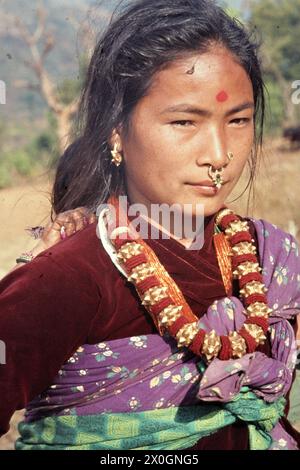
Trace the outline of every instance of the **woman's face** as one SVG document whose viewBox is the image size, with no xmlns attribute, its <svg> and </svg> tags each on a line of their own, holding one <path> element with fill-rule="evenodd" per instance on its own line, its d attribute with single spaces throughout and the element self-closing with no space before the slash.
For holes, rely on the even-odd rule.
<svg viewBox="0 0 300 470">
<path fill-rule="evenodd" d="M 155 75 L 147 96 L 141 99 L 133 111 L 128 133 L 121 133 L 121 146 L 124 157 L 127 191 L 130 203 L 143 203 L 149 208 L 151 204 L 193 204 L 193 211 L 196 204 L 203 204 L 205 216 L 213 214 L 220 209 L 237 183 L 251 151 L 254 135 L 254 101 L 252 84 L 246 72 L 226 49 L 217 46 L 211 51 L 201 55 L 196 54 L 177 61 Z M 208 180 L 210 164 L 217 169 L 227 165 L 223 172 L 223 178 L 226 183 L 221 189 L 212 194 L 198 185 Z M 235 158 L 229 162 L 227 152 L 232 152 Z"/>
</svg>

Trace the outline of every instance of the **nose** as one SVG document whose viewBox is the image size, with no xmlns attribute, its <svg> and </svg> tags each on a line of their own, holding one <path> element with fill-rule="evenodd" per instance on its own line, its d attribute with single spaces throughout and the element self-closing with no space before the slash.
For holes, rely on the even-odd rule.
<svg viewBox="0 0 300 470">
<path fill-rule="evenodd" d="M 216 129 L 214 126 L 207 135 L 207 142 L 204 151 L 204 155 L 202 151 L 201 153 L 202 155 L 197 157 L 197 165 L 200 166 L 207 165 L 212 166 L 216 169 L 220 169 L 226 167 L 229 162 L 228 157 L 228 151 L 225 136 L 221 129 Z"/>
</svg>

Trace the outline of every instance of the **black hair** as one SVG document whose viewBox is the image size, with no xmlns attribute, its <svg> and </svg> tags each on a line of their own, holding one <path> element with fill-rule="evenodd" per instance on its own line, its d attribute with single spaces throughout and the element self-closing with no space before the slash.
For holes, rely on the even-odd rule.
<svg viewBox="0 0 300 470">
<path fill-rule="evenodd" d="M 212 0 L 139 0 L 128 3 L 121 12 L 114 16 L 106 31 L 97 43 L 89 65 L 80 105 L 80 136 L 66 151 L 59 161 L 53 191 L 53 209 L 56 213 L 82 206 L 95 210 L 100 203 L 105 203 L 110 194 L 126 193 L 124 170 L 111 164 L 110 141 L 113 130 L 121 126 L 128 129 L 132 112 L 141 98 L 146 95 L 154 74 L 175 60 L 188 54 L 207 52 L 213 44 L 217 43 L 228 49 L 247 73 L 252 83 L 255 103 L 255 147 L 250 157 L 249 164 L 251 173 L 249 182 L 253 184 L 256 171 L 257 156 L 262 143 L 265 105 L 264 86 L 258 54 L 258 45 L 251 35 L 239 21 L 231 17 Z"/>
</svg>

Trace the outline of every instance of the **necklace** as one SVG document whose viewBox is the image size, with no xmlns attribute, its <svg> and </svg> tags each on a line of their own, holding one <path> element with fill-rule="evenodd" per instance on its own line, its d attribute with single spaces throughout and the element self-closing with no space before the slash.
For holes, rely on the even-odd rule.
<svg viewBox="0 0 300 470">
<path fill-rule="evenodd" d="M 121 219 L 123 225 L 113 229 L 108 228 L 109 237 L 116 250 L 118 258 L 128 277 L 128 281 L 133 283 L 142 303 L 151 316 L 160 334 L 163 335 L 167 332 L 177 340 L 178 347 L 187 347 L 196 355 L 203 356 L 209 361 L 217 357 L 222 360 L 241 357 L 256 350 L 257 346 L 264 343 L 269 326 L 268 320 L 272 311 L 268 306 L 266 293 L 267 289 L 264 285 L 255 245 L 250 232 L 248 223 L 244 221 L 230 209 L 222 209 L 215 218 L 215 226 L 214 243 L 222 276 L 227 295 L 231 287 L 232 278 L 239 280 L 240 298 L 244 305 L 247 319 L 239 331 L 233 331 L 225 336 L 219 336 L 214 330 L 206 331 L 198 326 L 199 319 L 191 310 L 178 286 L 165 269 L 156 256 L 154 252 L 130 225 L 129 220 L 120 207 L 117 198 L 111 197 L 108 202 L 114 206 L 117 214 L 117 223 Z"/>
</svg>

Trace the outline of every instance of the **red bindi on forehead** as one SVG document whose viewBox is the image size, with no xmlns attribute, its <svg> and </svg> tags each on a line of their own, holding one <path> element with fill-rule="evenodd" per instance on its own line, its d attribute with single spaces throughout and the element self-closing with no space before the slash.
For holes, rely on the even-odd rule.
<svg viewBox="0 0 300 470">
<path fill-rule="evenodd" d="M 226 91 L 223 90 L 221 91 L 217 94 L 216 98 L 218 102 L 224 102 L 228 100 L 229 96 Z"/>
</svg>

